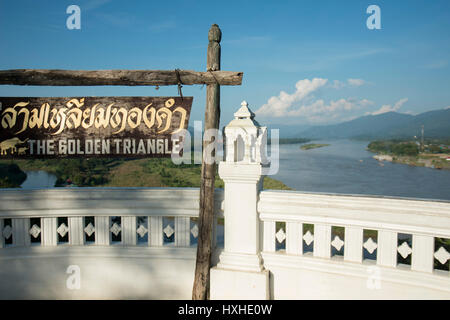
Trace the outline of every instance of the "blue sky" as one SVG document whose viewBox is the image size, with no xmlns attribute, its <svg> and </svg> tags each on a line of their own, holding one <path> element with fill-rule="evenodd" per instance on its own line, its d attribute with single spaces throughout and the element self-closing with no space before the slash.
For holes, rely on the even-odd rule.
<svg viewBox="0 0 450 320">
<path fill-rule="evenodd" d="M 207 29 L 216 22 L 222 30 L 222 70 L 244 71 L 243 86 L 224 86 L 221 90 L 221 125 L 228 123 L 242 100 L 246 99 L 262 124 L 286 124 L 304 126 L 314 124 L 336 123 L 366 114 L 375 114 L 392 110 L 414 114 L 450 106 L 450 1 L 323 1 L 150 1 L 94 0 L 90 1 L 0 0 L 0 69 L 27 68 L 92 69 L 175 69 L 206 70 Z M 38 87 L 0 86 L 0 96 L 133 96 L 178 95 L 176 86 L 161 88 L 157 91 L 152 87 Z M 199 86 L 184 86 L 182 94 L 195 96 L 190 120 L 203 120 L 206 88 Z M 367 7 L 373 3 L 381 8 L 381 30 L 370 30 L 366 27 Z M 81 30 L 68 30 L 66 7 L 76 3 L 81 9 Z"/>
</svg>

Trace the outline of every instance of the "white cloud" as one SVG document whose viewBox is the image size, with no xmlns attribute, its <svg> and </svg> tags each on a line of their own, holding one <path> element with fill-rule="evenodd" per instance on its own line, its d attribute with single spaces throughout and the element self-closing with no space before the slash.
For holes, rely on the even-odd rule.
<svg viewBox="0 0 450 320">
<path fill-rule="evenodd" d="M 297 109 L 287 112 L 286 116 L 300 116 L 311 117 L 318 114 L 325 114 L 329 116 L 334 115 L 341 111 L 349 111 L 358 109 L 372 104 L 372 102 L 366 99 L 358 100 L 351 98 L 346 99 L 342 98 L 336 101 L 331 101 L 327 104 L 324 100 L 320 99 L 315 101 L 311 104 L 303 105 Z"/>
<path fill-rule="evenodd" d="M 342 116 L 343 114 L 347 114 L 352 111 L 360 109 L 373 104 L 373 102 L 366 99 L 359 100 L 352 98 L 348 98 L 346 99 L 342 98 L 335 101 L 333 100 L 327 103 L 322 99 L 317 100 L 310 104 L 305 104 L 294 110 L 289 111 L 286 115 L 288 117 L 302 117 L 313 123 L 323 123 L 333 121 L 343 121 Z"/>
<path fill-rule="evenodd" d="M 311 80 L 307 79 L 300 80 L 296 84 L 296 91 L 291 94 L 281 91 L 279 95 L 269 98 L 266 104 L 262 105 L 255 113 L 259 116 L 264 116 L 292 118 L 303 118 L 311 122 L 322 122 L 340 119 L 343 113 L 347 114 L 351 111 L 357 110 L 374 104 L 373 102 L 366 99 L 342 98 L 327 102 L 323 99 L 316 99 L 313 94 L 321 88 L 333 88 L 337 89 L 344 86 L 355 85 L 361 85 L 365 82 L 360 79 L 349 79 L 346 83 L 335 80 L 326 87 L 329 79 L 315 78 Z M 358 80 L 353 82 L 349 80 Z"/>
<path fill-rule="evenodd" d="M 393 105 L 395 106 L 389 105 L 385 105 L 381 106 L 381 108 L 373 112 L 366 113 L 366 114 L 377 115 L 389 112 L 394 112 L 399 110 L 403 105 L 405 103 L 408 101 L 408 98 L 402 98 Z"/>
<path fill-rule="evenodd" d="M 295 86 L 296 90 L 293 94 L 289 94 L 282 90 L 279 95 L 269 98 L 267 103 L 260 107 L 256 112 L 257 114 L 262 115 L 271 115 L 275 117 L 282 117 L 287 115 L 289 108 L 296 102 L 300 101 L 305 98 L 313 92 L 324 86 L 328 81 L 327 79 L 317 78 L 311 79 L 313 80 L 306 79 L 298 81 Z"/>
<path fill-rule="evenodd" d="M 347 80 L 348 84 L 351 86 L 356 86 L 356 87 L 364 85 L 366 82 L 362 79 L 351 79 L 351 78 Z"/>
<path fill-rule="evenodd" d="M 344 87 L 345 87 L 345 83 L 338 80 L 334 80 L 330 85 L 330 87 L 336 89 L 340 89 Z"/>
<path fill-rule="evenodd" d="M 366 81 L 362 79 L 356 79 L 348 78 L 346 82 L 335 80 L 329 86 L 335 89 L 340 89 L 346 87 L 358 87 L 363 85 L 366 84 Z"/>
</svg>

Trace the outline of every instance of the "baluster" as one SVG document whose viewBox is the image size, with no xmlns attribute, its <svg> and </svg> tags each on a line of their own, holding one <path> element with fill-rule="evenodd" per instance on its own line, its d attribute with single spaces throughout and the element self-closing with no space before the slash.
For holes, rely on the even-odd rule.
<svg viewBox="0 0 450 320">
<path fill-rule="evenodd" d="M 31 229 L 30 223 L 30 219 L 28 218 L 24 218 L 22 223 L 23 223 L 22 229 L 23 231 L 24 246 L 30 246 L 31 244 L 31 238 L 29 233 L 30 227 Z"/>
<path fill-rule="evenodd" d="M 344 260 L 349 261 L 361 263 L 363 256 L 363 228 L 359 227 L 345 227 L 345 243 L 344 256 Z"/>
<path fill-rule="evenodd" d="M 153 216 L 148 218 L 150 222 L 149 225 L 150 230 L 149 231 L 150 234 L 148 238 L 149 240 L 149 245 L 152 246 L 162 246 L 163 244 L 163 221 L 161 216 Z"/>
<path fill-rule="evenodd" d="M 378 235 L 377 264 L 379 265 L 391 267 L 395 267 L 397 263 L 397 232 L 395 232 L 384 230 L 379 230 Z"/>
<path fill-rule="evenodd" d="M 298 222 L 286 222 L 286 232 L 287 236 L 286 241 L 286 250 L 287 254 L 302 255 L 303 253 L 303 245 L 302 241 L 303 231 L 303 224 Z"/>
<path fill-rule="evenodd" d="M 137 227 L 137 220 L 135 216 L 124 216 L 126 217 L 122 217 L 121 221 L 122 227 L 122 243 L 126 246 L 135 246 L 137 243 L 137 235 L 136 231 Z"/>
<path fill-rule="evenodd" d="M 5 246 L 4 241 L 3 231 L 4 227 L 4 219 L 0 219 L 0 248 L 3 248 Z"/>
<path fill-rule="evenodd" d="M 417 235 L 413 234 L 412 251 L 411 270 L 433 273 L 434 255 L 434 237 L 425 235 Z"/>
<path fill-rule="evenodd" d="M 331 225 L 314 224 L 314 248 L 313 253 L 314 257 L 330 258 L 331 254 Z"/>
<path fill-rule="evenodd" d="M 30 237 L 28 232 L 30 228 L 29 218 L 17 218 L 12 220 L 13 242 L 13 246 L 29 246 L 30 244 Z"/>
<path fill-rule="evenodd" d="M 175 217 L 175 246 L 188 247 L 190 244 L 190 218 L 188 217 Z"/>
<path fill-rule="evenodd" d="M 107 246 L 111 244 L 110 225 L 110 217 L 108 216 L 98 216 L 100 217 L 95 217 L 95 241 L 96 245 L 105 245 Z"/>
<path fill-rule="evenodd" d="M 84 245 L 84 238 L 83 217 L 70 217 L 68 218 L 69 238 L 69 244 L 72 245 Z"/>
<path fill-rule="evenodd" d="M 264 221 L 264 234 L 263 245 L 264 251 L 269 252 L 275 252 L 276 250 L 275 237 L 276 230 L 275 226 L 276 227 L 275 221 Z M 226 242 L 226 237 L 225 240 Z"/>
<path fill-rule="evenodd" d="M 41 240 L 42 246 L 56 246 L 58 238 L 57 237 L 57 218 L 55 217 L 51 217 L 47 218 L 42 218 L 41 223 Z"/>
</svg>

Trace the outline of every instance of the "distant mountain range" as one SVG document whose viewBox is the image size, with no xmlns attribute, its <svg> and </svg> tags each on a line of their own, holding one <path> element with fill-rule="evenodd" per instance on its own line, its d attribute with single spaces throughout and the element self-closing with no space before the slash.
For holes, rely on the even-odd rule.
<svg viewBox="0 0 450 320">
<path fill-rule="evenodd" d="M 332 125 L 314 126 L 301 131 L 293 136 L 314 139 L 339 139 L 343 138 L 370 139 L 411 138 L 414 136 L 421 137 L 421 126 L 424 125 L 425 137 L 432 138 L 450 138 L 450 109 L 442 109 L 427 112 L 416 115 L 412 115 L 393 112 L 389 112 L 377 115 L 373 115 L 363 116 L 350 121 Z M 280 133 L 284 130 L 281 128 Z M 289 131 L 293 130 L 290 127 Z"/>
<path fill-rule="evenodd" d="M 363 139 L 367 140 L 382 139 L 404 138 L 421 137 L 421 126 L 424 125 L 425 138 L 450 138 L 450 108 L 426 112 L 416 115 L 393 112 L 389 112 L 377 115 L 372 115 L 362 116 L 350 121 L 340 123 L 331 125 L 311 126 L 307 125 L 277 124 L 267 124 L 260 122 L 262 126 L 267 126 L 270 134 L 270 129 L 279 129 L 279 138 L 286 138 L 332 139 Z M 187 128 L 191 135 L 191 139 L 194 139 L 194 128 L 190 126 Z M 221 124 L 221 131 L 227 123 Z"/>
</svg>

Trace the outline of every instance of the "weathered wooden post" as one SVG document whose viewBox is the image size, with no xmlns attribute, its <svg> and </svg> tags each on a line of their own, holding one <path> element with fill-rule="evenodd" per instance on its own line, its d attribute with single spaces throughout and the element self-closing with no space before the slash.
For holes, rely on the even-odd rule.
<svg viewBox="0 0 450 320">
<path fill-rule="evenodd" d="M 207 157 L 216 156 L 207 154 L 206 146 L 212 142 L 203 140 L 203 158 L 201 172 L 200 202 L 199 223 L 200 231 L 198 241 L 196 266 L 192 297 L 193 300 L 206 300 L 209 283 L 212 246 L 212 242 L 214 211 L 214 196 L 215 184 L 216 162 L 206 161 Z M 220 85 L 216 83 L 207 85 L 205 120 L 205 132 L 210 129 L 218 129 L 220 117 Z M 221 49 L 220 45 L 221 37 L 221 31 L 217 24 L 213 24 L 210 29 L 208 35 L 209 42 L 207 52 L 207 72 L 220 70 L 220 61 Z"/>
</svg>

